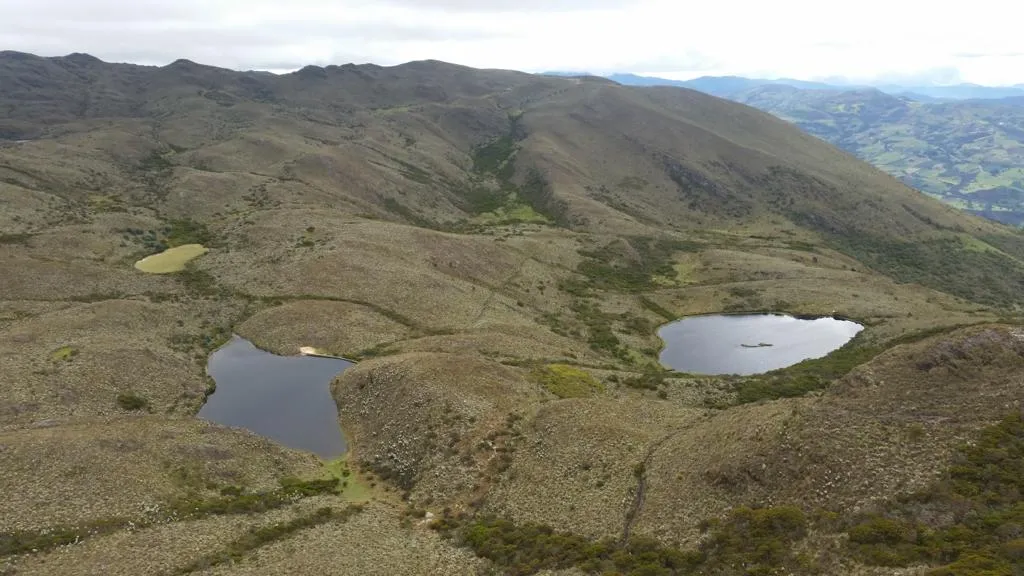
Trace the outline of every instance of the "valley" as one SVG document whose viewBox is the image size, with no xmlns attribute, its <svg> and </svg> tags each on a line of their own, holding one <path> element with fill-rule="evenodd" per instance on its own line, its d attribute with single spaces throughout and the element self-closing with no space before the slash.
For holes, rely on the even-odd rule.
<svg viewBox="0 0 1024 576">
<path fill-rule="evenodd" d="M 967 564 L 1019 567 L 1020 422 L 1024 359 L 1024 233 L 936 201 L 779 118 L 694 91 L 623 86 L 598 78 L 557 78 L 423 61 L 394 66 L 310 66 L 284 76 L 239 72 L 182 61 L 163 67 L 110 64 L 80 53 L 54 59 L 4 51 L 0 63 L 0 196 L 0 490 L 9 497 L 0 509 L 0 574 L 568 574 L 615 572 L 626 574 L 969 574 Z M 291 357 L 304 348 L 356 361 L 330 383 L 348 452 L 333 461 L 195 417 L 216 389 L 207 371 L 210 355 L 237 334 L 264 351 Z M 690 315 L 769 312 L 853 320 L 865 328 L 834 353 L 774 371 L 744 376 L 687 374 L 661 366 L 658 327 Z M 190 245 L 203 249 L 158 270 L 137 270 L 139 260 Z"/>
<path fill-rule="evenodd" d="M 735 77 L 706 77 L 683 81 L 616 73 L 609 77 L 628 85 L 685 87 L 740 102 L 774 114 L 868 162 L 917 189 L 961 209 L 1018 227 L 1024 224 L 1024 181 L 1021 177 L 1024 128 L 1024 94 L 1019 87 L 954 86 L 950 87 L 846 86 L 786 79 L 766 80 Z"/>
</svg>

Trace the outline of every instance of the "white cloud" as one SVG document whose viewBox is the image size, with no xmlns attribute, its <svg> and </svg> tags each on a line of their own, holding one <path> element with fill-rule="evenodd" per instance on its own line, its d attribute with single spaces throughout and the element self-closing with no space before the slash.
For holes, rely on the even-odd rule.
<svg viewBox="0 0 1024 576">
<path fill-rule="evenodd" d="M 0 47 L 52 56 L 84 51 L 108 60 L 163 64 L 179 58 L 240 69 L 294 68 L 309 63 L 373 62 L 386 65 L 431 58 L 481 67 L 512 68 L 533 71 L 564 69 L 598 72 L 627 71 L 686 77 L 703 74 L 735 74 L 775 77 L 819 78 L 842 76 L 860 80 L 890 77 L 955 78 L 982 83 L 1024 83 L 1024 38 L 1015 28 L 1024 10 L 1004 0 L 977 0 L 944 8 L 940 3 L 917 0 L 866 0 L 829 6 L 819 0 L 718 0 L 711 2 L 687 2 L 680 0 L 330 0 L 100 0 L 0 0 Z"/>
</svg>

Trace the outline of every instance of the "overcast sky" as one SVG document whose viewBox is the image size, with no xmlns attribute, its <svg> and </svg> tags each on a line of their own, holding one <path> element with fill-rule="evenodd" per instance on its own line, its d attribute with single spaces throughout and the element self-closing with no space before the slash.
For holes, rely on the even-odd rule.
<svg viewBox="0 0 1024 576">
<path fill-rule="evenodd" d="M 722 74 L 810 79 L 843 77 L 854 80 L 888 80 L 948 83 L 963 81 L 994 85 L 1024 83 L 1024 35 L 1019 32 L 1024 9 L 1012 0 L 978 0 L 941 4 L 933 0 L 863 0 L 841 3 L 803 0 L 303 0 L 0 0 L 0 48 L 52 56 L 84 51 L 106 60 L 162 65 L 179 58 L 232 68 L 288 71 L 309 64 L 375 63 L 389 66 L 411 60 L 436 59 L 473 66 L 531 71 L 566 70 L 600 73 L 623 71 L 681 78 Z"/>
</svg>

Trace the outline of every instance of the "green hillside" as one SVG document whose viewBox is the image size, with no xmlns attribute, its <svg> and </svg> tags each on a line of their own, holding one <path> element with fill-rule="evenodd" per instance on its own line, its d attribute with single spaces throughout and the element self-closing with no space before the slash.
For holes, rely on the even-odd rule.
<svg viewBox="0 0 1024 576">
<path fill-rule="evenodd" d="M 768 85 L 732 92 L 730 98 L 775 114 L 879 167 L 913 187 L 960 208 L 1016 225 L 1024 224 L 1024 101 L 1017 99 L 999 99 L 956 101 L 919 101 L 886 94 L 876 90 L 836 91 L 802 89 L 779 85 Z"/>
</svg>

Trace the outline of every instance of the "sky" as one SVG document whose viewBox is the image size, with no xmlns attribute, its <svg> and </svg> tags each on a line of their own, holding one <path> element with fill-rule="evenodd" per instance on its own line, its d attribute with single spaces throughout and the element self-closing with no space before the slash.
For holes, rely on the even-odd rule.
<svg viewBox="0 0 1024 576">
<path fill-rule="evenodd" d="M 1003 0 L 972 0 L 968 3 L 913 0 L 866 0 L 839 3 L 793 0 L 445 0 L 0 0 L 0 50 L 16 50 L 50 57 L 83 51 L 108 61 L 163 65 L 180 58 L 234 69 L 288 72 L 308 64 L 369 63 L 392 65 L 413 60 L 436 59 L 475 67 L 543 71 L 628 72 L 684 79 L 705 75 L 740 75 L 765 78 L 842 79 L 857 82 L 920 84 L 974 83 L 999 86 L 1024 83 L 1024 35 L 1018 32 L 1024 4 Z"/>
</svg>

